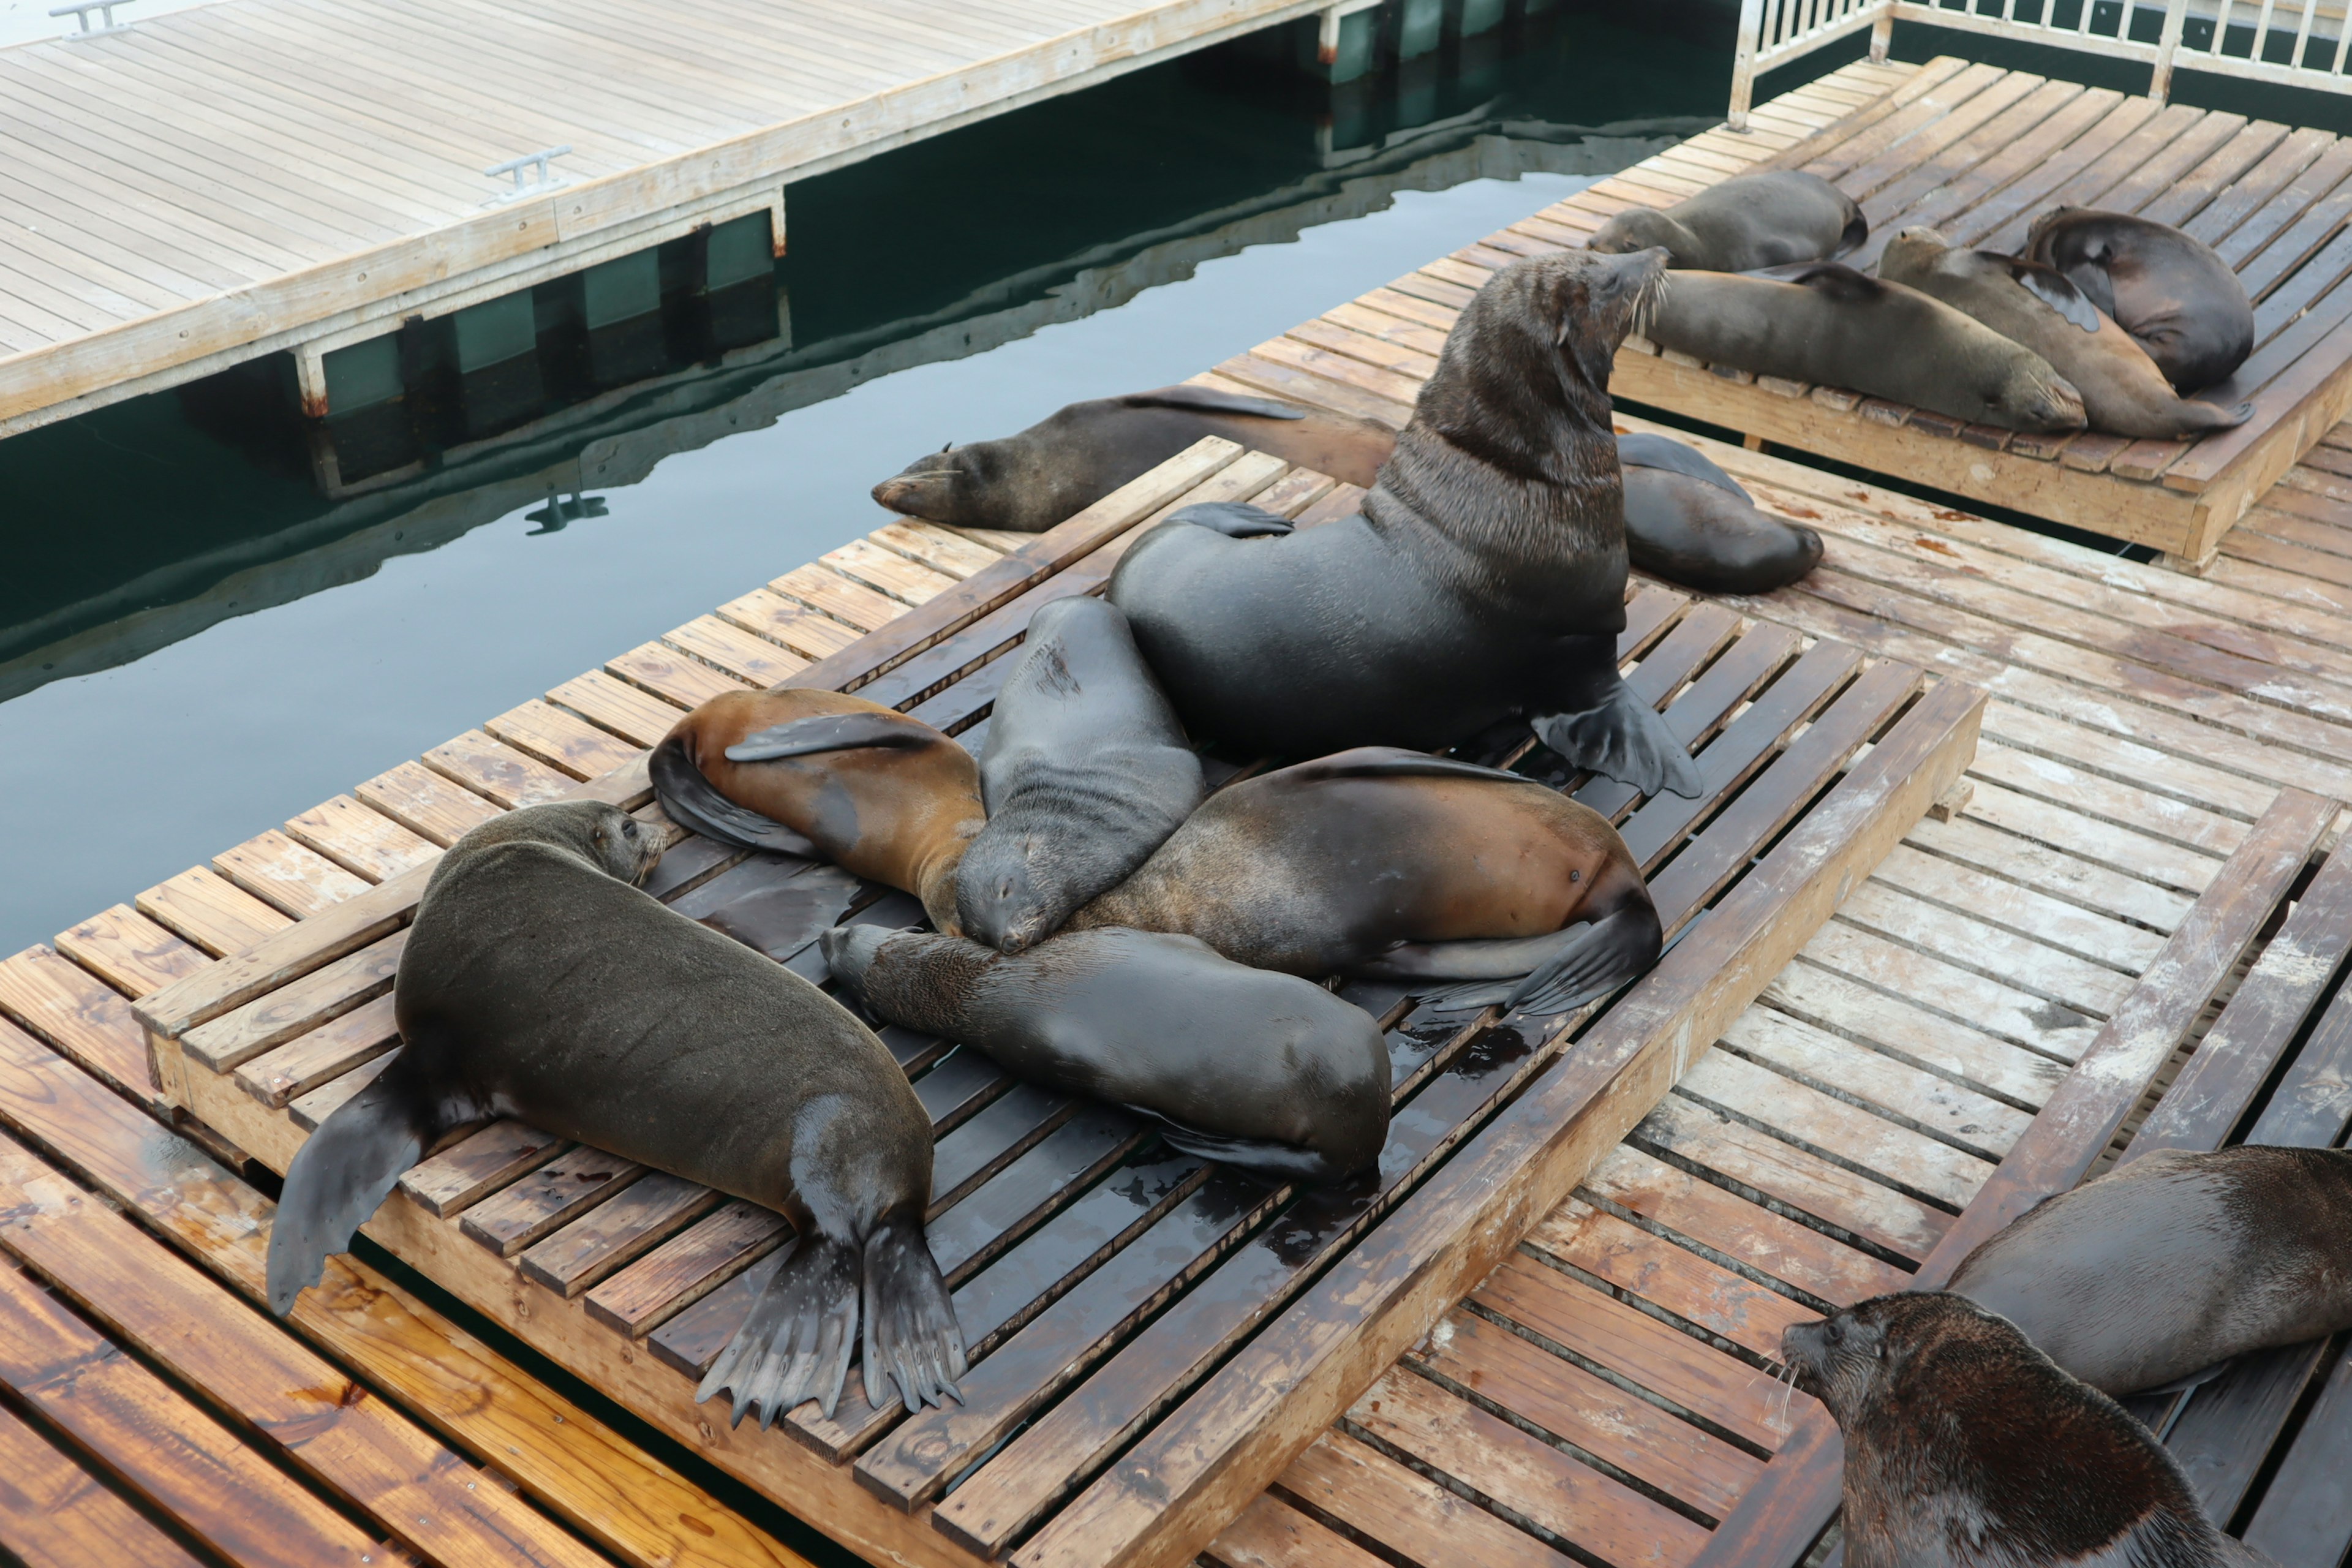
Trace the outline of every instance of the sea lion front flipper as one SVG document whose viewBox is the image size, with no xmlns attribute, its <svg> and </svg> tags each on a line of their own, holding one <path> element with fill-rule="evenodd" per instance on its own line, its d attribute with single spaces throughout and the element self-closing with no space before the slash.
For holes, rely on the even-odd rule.
<svg viewBox="0 0 2352 1568">
<path fill-rule="evenodd" d="M 404 1173 L 419 1162 L 429 1139 L 443 1130 L 396 1058 L 391 1066 L 327 1118 L 289 1163 L 268 1239 L 266 1290 L 271 1310 L 281 1317 L 289 1313 L 300 1290 L 320 1281 L 327 1255 L 347 1250 L 353 1232 L 370 1218 Z"/>
<path fill-rule="evenodd" d="M 800 1238 L 758 1297 L 740 1329 L 714 1363 L 696 1392 L 698 1404 L 724 1388 L 733 1391 L 732 1425 L 739 1425 L 746 1413 L 757 1413 L 761 1430 L 804 1401 L 814 1398 L 829 1419 L 834 1415 L 858 1333 L 860 1264 L 858 1249 L 847 1242 L 818 1234 Z"/>
<path fill-rule="evenodd" d="M 1990 262 L 2007 266 L 2014 280 L 2056 311 L 2068 321 L 2086 332 L 2097 333 L 2100 322 L 2098 310 L 2087 296 L 2064 274 L 2052 268 L 1990 252 L 1978 253 Z"/>
<path fill-rule="evenodd" d="M 1639 700 L 1621 683 L 1607 702 L 1582 712 L 1538 716 L 1530 721 L 1538 736 L 1566 761 L 1654 795 L 1664 789 L 1686 798 L 1698 799 L 1705 789 L 1699 772 L 1681 741 L 1675 737 L 1657 711 Z"/>
<path fill-rule="evenodd" d="M 921 748 L 940 741 L 942 733 L 921 721 L 896 712 L 869 710 L 811 715 L 752 733 L 725 751 L 728 761 L 755 763 L 861 747 Z"/>
<path fill-rule="evenodd" d="M 1327 1184 L 1341 1181 L 1354 1173 L 1339 1169 L 1328 1157 L 1318 1152 L 1269 1141 L 1245 1139 L 1202 1130 L 1138 1105 L 1123 1104 L 1121 1108 L 1156 1128 L 1165 1142 L 1181 1152 L 1236 1165 L 1270 1179 Z"/>
<path fill-rule="evenodd" d="M 1752 502 L 1752 498 L 1735 479 L 1702 454 L 1684 443 L 1653 434 L 1631 433 L 1617 437 L 1621 465 L 1673 472 L 1710 483 Z"/>
<path fill-rule="evenodd" d="M 1182 508 L 1165 520 L 1171 524 L 1182 523 L 1201 527 L 1235 539 L 1286 535 L 1295 531 L 1294 524 L 1276 514 L 1242 502 L 1203 502 Z"/>
<path fill-rule="evenodd" d="M 867 1402 L 878 1411 L 886 1401 L 881 1379 L 887 1374 L 897 1385 L 907 1412 L 915 1413 L 926 1404 L 942 1406 L 950 1395 L 963 1403 L 956 1380 L 968 1369 L 964 1343 L 951 1300 L 918 1221 L 883 1223 L 867 1237 L 863 1254 L 864 1333 L 863 1363 Z"/>
<path fill-rule="evenodd" d="M 677 825 L 720 843 L 791 854 L 811 858 L 824 858 L 819 847 L 805 837 L 720 795 L 686 755 L 682 742 L 671 736 L 657 745 L 648 759 L 648 771 L 657 799 L 665 811 Z"/>
<path fill-rule="evenodd" d="M 1446 1012 L 1499 1005 L 1508 1013 L 1562 1014 L 1609 993 L 1654 964 L 1662 951 L 1662 931 L 1654 909 L 1644 900 L 1636 900 L 1595 921 L 1574 923 L 1550 938 L 1530 939 L 1527 945 L 1540 943 L 1550 950 L 1532 970 L 1501 980 L 1474 980 L 1423 994 L 1423 1004 Z M 1430 943 L 1424 963 L 1428 973 L 1444 973 L 1448 946 L 1503 948 L 1523 943 Z M 1475 966 L 1486 954 L 1471 954 L 1463 968 Z"/>
<path fill-rule="evenodd" d="M 1129 407 L 1171 407 L 1212 413 L 1223 413 L 1294 421 L 1307 418 L 1307 410 L 1297 406 L 1185 384 L 1121 396 L 1118 401 Z"/>
</svg>

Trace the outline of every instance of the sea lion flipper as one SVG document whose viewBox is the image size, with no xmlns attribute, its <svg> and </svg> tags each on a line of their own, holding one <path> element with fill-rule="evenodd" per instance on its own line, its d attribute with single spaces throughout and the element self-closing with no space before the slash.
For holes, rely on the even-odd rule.
<svg viewBox="0 0 2352 1568">
<path fill-rule="evenodd" d="M 2021 259 L 1980 251 L 1987 259 L 2008 268 L 2016 281 L 2076 327 L 2087 332 L 2097 333 L 2100 323 L 2099 312 L 2092 301 L 2067 276 L 2053 268 Z"/>
<path fill-rule="evenodd" d="M 1293 421 L 1307 418 L 1307 409 L 1274 401 L 1227 393 L 1212 388 L 1183 384 L 1123 395 L 1116 401 L 1129 407 L 1171 407 L 1214 413 L 1224 413 Z"/>
<path fill-rule="evenodd" d="M 1717 465 L 1691 447 L 1665 437 L 1643 433 L 1632 433 L 1617 437 L 1621 465 L 1677 473 L 1709 483 L 1751 501 L 1748 492 Z"/>
<path fill-rule="evenodd" d="M 1532 968 L 1498 979 L 1475 979 L 1422 994 L 1422 1004 L 1441 1012 L 1465 1012 L 1499 1004 L 1507 1011 L 1561 1015 L 1608 993 L 1655 963 L 1663 948 L 1661 929 L 1654 908 L 1645 900 L 1633 901 L 1597 921 L 1570 925 L 1548 939 L 1428 944 L 1416 965 L 1424 974 L 1486 971 L 1489 960 L 1511 950 L 1543 953 Z M 1467 950 L 1459 963 L 1450 962 L 1449 947 Z"/>
<path fill-rule="evenodd" d="M 1695 800 L 1704 794 L 1703 781 L 1687 751 L 1657 711 L 1639 700 L 1621 683 L 1612 697 L 1600 707 L 1580 712 L 1538 716 L 1531 722 L 1539 739 L 1565 760 L 1653 795 L 1664 790 Z"/>
<path fill-rule="evenodd" d="M 1344 778 L 1396 778 L 1434 776 L 1461 777 L 1519 784 L 1535 783 L 1523 775 L 1450 757 L 1387 747 L 1360 747 L 1279 770 L 1285 780 L 1315 781 Z"/>
<path fill-rule="evenodd" d="M 884 1376 L 894 1382 L 907 1411 L 913 1414 L 926 1404 L 942 1406 L 950 1396 L 963 1403 L 956 1381 L 967 1369 L 964 1342 L 952 1302 L 919 1222 L 884 1222 L 866 1238 L 863 1258 L 865 1332 L 863 1361 L 867 1402 L 878 1411 L 885 1402 Z"/>
<path fill-rule="evenodd" d="M 799 1240 L 758 1297 L 740 1329 L 714 1363 L 696 1392 L 698 1404 L 724 1388 L 733 1392 L 732 1425 L 739 1425 L 747 1413 L 756 1414 L 762 1430 L 801 1403 L 815 1398 L 828 1419 L 834 1415 L 856 1340 L 859 1305 L 859 1254 L 852 1244 L 819 1234 Z"/>
<path fill-rule="evenodd" d="M 649 756 L 648 772 L 657 798 L 667 814 L 678 825 L 718 842 L 823 859 L 824 855 L 813 841 L 782 824 L 729 800 L 716 790 L 686 754 L 683 745 L 676 736 L 666 738 Z"/>
<path fill-rule="evenodd" d="M 267 1261 L 267 1295 L 272 1310 L 281 1317 L 289 1313 L 300 1290 L 320 1281 L 327 1255 L 348 1249 L 353 1232 L 370 1218 L 404 1173 L 421 1159 L 428 1139 L 439 1131 L 395 1059 L 392 1066 L 327 1118 L 289 1164 L 271 1229 Z"/>
<path fill-rule="evenodd" d="M 861 747 L 921 748 L 940 741 L 940 731 L 907 715 L 881 710 L 814 714 L 752 733 L 725 751 L 728 760 L 740 763 L 761 762 Z"/>
<path fill-rule="evenodd" d="M 1295 524 L 1272 512 L 1240 502 L 1202 502 L 1186 507 L 1170 515 L 1167 522 L 1195 525 L 1236 539 L 1286 535 L 1295 531 Z"/>
<path fill-rule="evenodd" d="M 1293 1145 L 1216 1133 L 1181 1122 L 1147 1108 L 1129 1104 L 1120 1107 L 1155 1127 L 1165 1142 L 1181 1152 L 1233 1164 L 1272 1179 L 1325 1184 L 1339 1182 L 1353 1173 L 1340 1169 L 1323 1152 Z"/>
</svg>

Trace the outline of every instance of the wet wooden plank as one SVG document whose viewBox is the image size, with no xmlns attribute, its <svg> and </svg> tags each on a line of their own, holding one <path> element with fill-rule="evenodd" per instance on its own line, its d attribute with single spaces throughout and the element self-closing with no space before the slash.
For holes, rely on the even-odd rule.
<svg viewBox="0 0 2352 1568">
<path fill-rule="evenodd" d="M 58 1451 L 12 1412 L 0 1407 L 0 1547 L 25 1560 L 58 1568 L 202 1568 L 197 1560 L 72 1459 Z"/>
<path fill-rule="evenodd" d="M 2338 1352 L 2316 1401 L 2274 1474 L 2243 1535 L 2246 1544 L 2281 1563 L 2318 1563 L 2340 1560 L 2352 1542 L 2352 1489 L 2344 1485 L 2345 1455 L 2352 1450 L 2352 1356 Z"/>
<path fill-rule="evenodd" d="M 609 1153 L 582 1146 L 540 1168 L 466 1210 L 461 1225 L 462 1233 L 502 1258 L 509 1258 L 593 1208 L 621 1194 L 645 1173 L 645 1168 Z"/>
<path fill-rule="evenodd" d="M 723 1202 L 722 1194 L 656 1171 L 630 1184 L 625 1190 L 523 1251 L 518 1261 L 521 1273 L 566 1297 L 575 1297 Z"/>
<path fill-rule="evenodd" d="M 451 1217 L 572 1148 L 567 1142 L 510 1120 L 501 1120 L 478 1131 L 411 1168 L 398 1183 L 398 1191 L 437 1217 Z"/>
<path fill-rule="evenodd" d="M 100 1079 L 146 1103 L 157 1093 L 146 1049 L 129 1004 L 121 994 L 45 945 L 37 945 L 0 963 L 0 1012 Z"/>
</svg>

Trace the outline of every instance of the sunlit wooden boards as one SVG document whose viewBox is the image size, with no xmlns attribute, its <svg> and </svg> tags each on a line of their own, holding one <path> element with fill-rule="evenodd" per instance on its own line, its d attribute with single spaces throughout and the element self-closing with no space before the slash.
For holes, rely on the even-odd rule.
<svg viewBox="0 0 2352 1568">
<path fill-rule="evenodd" d="M 1681 942 L 1656 972 L 1597 1018 L 1434 1024 L 1394 993 L 1358 993 L 1389 1027 L 1400 1109 L 1380 1176 L 1344 1192 L 1287 1192 L 1164 1150 L 1123 1116 L 1025 1089 L 951 1043 L 887 1035 L 933 1119 L 940 1147 L 930 1231 L 976 1355 L 963 1405 L 915 1417 L 868 1410 L 854 1383 L 835 1421 L 804 1408 L 769 1434 L 730 1429 L 689 1396 L 700 1371 L 732 1333 L 784 1232 L 772 1215 L 508 1124 L 478 1130 L 414 1171 L 371 1233 L 426 1276 L 865 1555 L 918 1561 L 1178 1562 L 1207 1541 L 1578 1180 L 1807 940 L 1969 763 L 1982 699 L 1958 681 L 1922 696 L 1920 672 L 1648 587 L 1629 604 L 1629 679 L 1698 751 L 1708 798 L 1642 800 L 1606 781 L 1555 780 L 1622 822 Z M 208 1128 L 280 1169 L 320 1118 L 379 1068 L 393 1043 L 383 1004 L 423 859 L 142 1003 L 183 1105 Z M 1354 509 L 1352 490 L 1210 441 L 1052 531 L 936 588 L 919 605 L 786 679 L 846 685 L 971 737 L 1031 613 L 1053 597 L 1098 589 L 1127 543 L 1184 501 L 1246 498 L 1311 524 Z M 817 865 L 731 855 L 693 838 L 673 847 L 654 885 L 677 906 L 821 979 L 814 937 L 836 919 L 906 921 L 912 905 Z M 647 744 L 693 695 L 637 713 L 614 690 L 573 681 L 542 705 Z M 646 794 L 634 756 L 580 788 L 636 807 Z M 768 592 L 857 607 L 844 584 L 794 574 Z M 910 557 L 829 556 L 824 571 L 902 574 Z M 736 603 L 730 624 L 757 624 L 761 605 Z"/>
</svg>

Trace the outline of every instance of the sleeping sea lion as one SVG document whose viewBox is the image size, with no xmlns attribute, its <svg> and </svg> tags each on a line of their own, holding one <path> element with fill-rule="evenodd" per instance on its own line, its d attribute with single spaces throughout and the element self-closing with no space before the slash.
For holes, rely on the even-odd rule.
<svg viewBox="0 0 2352 1568">
<path fill-rule="evenodd" d="M 1144 1115 L 1173 1147 L 1286 1179 L 1337 1182 L 1377 1162 L 1390 1117 L 1391 1061 L 1380 1030 L 1366 1012 L 1302 978 L 1242 966 L 1188 936 L 1107 928 L 1051 937 L 1014 958 L 957 938 L 862 925 L 835 927 L 821 940 L 831 971 L 881 1019 L 974 1046 L 1013 1074 L 1061 1091 L 1095 1097 Z"/>
<path fill-rule="evenodd" d="M 1367 747 L 1240 781 L 1213 795 L 1128 881 L 1076 911 L 1066 930 L 1118 926 L 1194 935 L 1237 963 L 1312 978 L 1337 973 L 1396 980 L 1439 978 L 1475 982 L 1440 993 L 1446 1003 L 1563 1012 L 1608 991 L 1650 964 L 1660 952 L 1662 928 L 1643 878 L 1622 837 L 1600 814 L 1528 778 L 1451 759 Z"/>
<path fill-rule="evenodd" d="M 862 699 L 824 690 L 795 689 L 725 694 L 709 700 L 682 718 L 650 754 L 649 774 L 663 808 L 679 825 L 724 843 L 826 859 L 857 876 L 915 894 L 940 929 L 955 930 L 957 867 L 984 820 L 976 764 L 961 744 L 928 724 Z"/>
<path fill-rule="evenodd" d="M 2352 1151 L 2249 1145 L 2201 1152 L 2170 1149 L 2148 1154 L 2034 1207 L 1974 1249 L 1952 1277 L 1948 1288 L 2010 1319 L 2063 1369 L 2111 1394 L 2121 1395 L 2190 1380 L 2246 1352 L 2313 1340 L 2352 1326 Z"/>
<path fill-rule="evenodd" d="M 1225 537 L 1237 508 L 1187 508 L 1143 536 L 1115 567 L 1106 595 L 1128 615 L 1139 647 L 1191 732 L 1256 754 L 1312 755 L 1374 742 L 1443 750 L 1511 715 L 1529 715 L 1544 742 L 1569 761 L 1653 793 L 1663 787 L 1695 797 L 1701 785 L 1688 754 L 1654 710 L 1627 694 L 1616 668 L 1627 564 L 1622 480 L 1606 387 L 1614 352 L 1664 274 L 1662 251 L 1615 257 L 1574 250 L 1519 261 L 1495 275 L 1463 311 L 1360 514 L 1297 531 L 1261 513 L 1273 540 Z"/>
<path fill-rule="evenodd" d="M 439 1134 L 477 1119 L 506 1117 L 773 1209 L 790 1219 L 799 1240 L 700 1387 L 698 1399 L 731 1387 L 736 1420 L 755 1410 L 762 1426 L 812 1396 L 833 1414 L 863 1314 L 867 1395 L 878 1407 L 887 1373 L 910 1411 L 954 1394 L 965 1354 L 952 1304 L 923 1235 L 933 1160 L 929 1120 L 887 1047 L 842 1007 L 792 972 L 663 905 L 636 888 L 658 856 L 659 836 L 608 804 L 572 801 L 519 809 L 470 830 L 436 864 L 418 907 L 393 993 L 402 1047 L 384 1072 L 324 1121 L 290 1163 L 268 1246 L 268 1298 L 281 1316 Z"/>
<path fill-rule="evenodd" d="M 1059 524 L 1099 498 L 1211 435 L 1366 488 L 1391 449 L 1391 430 L 1370 420 L 1187 384 L 1072 405 L 1012 437 L 954 447 L 918 459 L 872 490 L 877 502 L 892 511 L 958 526 L 1037 532 Z"/>
<path fill-rule="evenodd" d="M 2106 1395 L 2065 1373 L 2008 1321 L 1954 1294 L 1922 1291 L 1882 1296 L 1783 1332 L 1783 1357 L 1800 1388 L 1822 1399 L 1844 1435 L 1843 1553 L 1850 1568 L 2272 1568 L 2268 1559 L 2217 1529 L 2175 1461 L 2151 1434 Z"/>
<path fill-rule="evenodd" d="M 1903 285 L 1873 279 L 1839 263 L 1822 263 L 1755 277 L 1697 271 L 1674 272 L 1643 331 L 1660 345 L 1711 363 L 1799 382 L 1845 388 L 1938 412 L 1965 421 L 2038 433 L 2078 429 L 2085 424 L 2082 395 L 2040 355 L 1950 306 Z"/>
<path fill-rule="evenodd" d="M 1202 767 L 1168 701 L 1138 653 L 1124 616 L 1098 598 L 1076 595 L 1038 609 L 994 705 L 979 767 L 988 824 L 970 843 L 958 872 L 958 907 L 963 932 L 1006 953 L 1017 953 L 1058 929 L 1073 910 L 1127 879 L 1189 816 L 1206 794 Z"/>
<path fill-rule="evenodd" d="M 1816 530 L 1765 513 L 1730 476 L 1690 446 L 1662 436 L 1632 432 L 1619 437 L 1630 563 L 1643 572 L 1704 592 L 1740 595 L 1765 593 L 1804 577 L 1819 562 L 1824 546 Z"/>
<path fill-rule="evenodd" d="M 1594 251 L 1617 254 L 1659 246 L 1668 250 L 1670 268 L 1724 272 L 1828 259 L 1857 249 L 1868 237 L 1869 224 L 1853 200 L 1822 177 L 1801 171 L 1784 170 L 1732 177 L 1665 209 L 1633 208 L 1613 215 L 1586 244 Z"/>
<path fill-rule="evenodd" d="M 2210 247 L 2169 225 L 2126 215 L 2062 205 L 2036 218 L 2028 234 L 2027 257 L 2064 273 L 2094 304 L 2139 342 L 2172 385 L 2184 395 L 2224 381 L 2253 350 L 2255 327 L 2252 308 L 2236 274 Z"/>
<path fill-rule="evenodd" d="M 2251 406 L 2242 403 L 2231 408 L 2181 399 L 2139 342 L 2095 306 L 2066 275 L 2042 264 L 1986 251 L 1950 247 L 1932 227 L 1905 228 L 1887 247 L 1878 266 L 1879 276 L 1942 300 L 2042 356 L 2080 393 L 2092 430 L 2140 438 L 2168 438 L 2235 426 L 2251 416 Z"/>
</svg>

